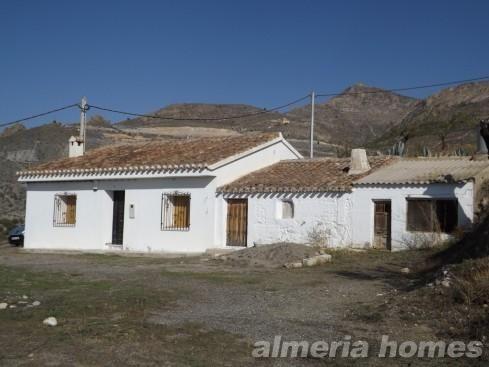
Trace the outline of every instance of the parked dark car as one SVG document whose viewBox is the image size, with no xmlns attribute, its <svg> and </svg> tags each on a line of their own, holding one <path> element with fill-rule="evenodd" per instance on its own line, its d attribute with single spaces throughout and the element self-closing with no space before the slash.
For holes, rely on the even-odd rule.
<svg viewBox="0 0 489 367">
<path fill-rule="evenodd" d="M 24 225 L 19 225 L 10 230 L 10 231 L 8 235 L 8 240 L 10 244 L 17 246 L 23 246 L 24 240 L 24 232 L 25 228 Z"/>
</svg>

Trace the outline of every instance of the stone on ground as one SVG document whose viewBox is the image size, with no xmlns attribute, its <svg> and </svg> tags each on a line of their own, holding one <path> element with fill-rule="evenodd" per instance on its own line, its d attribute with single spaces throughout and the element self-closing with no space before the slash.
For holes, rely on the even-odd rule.
<svg viewBox="0 0 489 367">
<path fill-rule="evenodd" d="M 57 326 L 57 319 L 54 317 L 50 317 L 46 318 L 43 322 L 43 324 L 50 326 Z"/>
<path fill-rule="evenodd" d="M 401 271 L 401 273 L 408 274 L 410 273 L 410 269 L 406 267 L 407 268 L 402 268 Z"/>
<path fill-rule="evenodd" d="M 0 303 L 0 310 L 6 309 L 8 306 L 8 304 L 6 303 Z"/>
<path fill-rule="evenodd" d="M 40 305 L 41 304 L 40 301 L 34 301 L 32 304 L 32 306 L 36 306 L 35 307 Z"/>
<path fill-rule="evenodd" d="M 314 256 L 312 257 L 303 259 L 303 265 L 309 267 L 323 264 L 331 261 L 332 257 L 332 256 L 328 254 L 324 254 L 322 255 Z"/>
</svg>

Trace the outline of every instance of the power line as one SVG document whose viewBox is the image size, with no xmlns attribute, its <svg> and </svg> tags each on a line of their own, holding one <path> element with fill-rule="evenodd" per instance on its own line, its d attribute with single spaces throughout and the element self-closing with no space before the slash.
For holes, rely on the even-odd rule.
<svg viewBox="0 0 489 367">
<path fill-rule="evenodd" d="M 245 114 L 240 115 L 219 117 L 199 118 L 183 118 L 171 116 L 166 116 L 150 115 L 130 112 L 124 111 L 103 107 L 93 105 L 89 105 L 89 107 L 95 109 L 115 113 L 131 116 L 139 117 L 143 117 L 155 119 L 160 119 L 176 121 L 218 121 L 238 119 L 242 118 L 255 116 L 269 113 L 277 111 L 298 103 L 309 98 L 311 96 L 307 95 L 287 103 L 283 105 L 261 111 Z"/>
<path fill-rule="evenodd" d="M 79 106 L 78 104 L 72 104 L 67 106 L 66 106 L 38 114 L 30 116 L 13 121 L 5 123 L 0 124 L 0 128 L 4 127 L 18 123 L 36 118 L 44 116 L 60 111 Z"/>
<path fill-rule="evenodd" d="M 421 85 L 409 87 L 404 87 L 400 88 L 371 91 L 359 92 L 350 92 L 342 93 L 344 92 L 336 93 L 324 93 L 316 94 L 317 97 L 323 97 L 343 95 L 372 94 L 390 92 L 396 92 L 412 90 L 421 89 L 451 85 L 472 82 L 477 81 L 488 80 L 489 76 L 483 76 L 481 77 L 473 78 L 469 79 L 445 82 L 438 83 L 425 85 Z"/>
</svg>

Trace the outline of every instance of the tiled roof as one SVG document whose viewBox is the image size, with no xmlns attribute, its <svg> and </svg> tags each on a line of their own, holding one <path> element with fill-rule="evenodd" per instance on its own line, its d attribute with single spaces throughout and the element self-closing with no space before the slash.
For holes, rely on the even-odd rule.
<svg viewBox="0 0 489 367">
<path fill-rule="evenodd" d="M 464 158 L 422 158 L 402 159 L 357 181 L 355 184 L 425 184 L 434 183 L 463 182 L 473 179 L 477 176 L 484 170 L 489 169 L 489 160 L 472 160 L 468 157 Z"/>
<path fill-rule="evenodd" d="M 194 168 L 206 168 L 225 159 L 254 148 L 280 137 L 279 133 L 251 133 L 249 134 L 227 137 L 204 138 L 168 141 L 157 141 L 126 145 L 117 145 L 105 147 L 88 151 L 84 156 L 73 158 L 68 158 L 39 165 L 28 171 L 19 172 L 20 176 L 24 174 L 34 175 L 38 173 L 76 171 L 130 170 L 153 169 Z"/>
<path fill-rule="evenodd" d="M 281 161 L 273 165 L 247 175 L 229 184 L 219 188 L 219 192 L 230 193 L 256 193 L 279 192 L 343 192 L 350 191 L 354 181 L 392 161 L 392 157 L 383 156 L 385 157 L 369 157 L 369 162 L 371 166 L 371 170 L 365 174 L 359 175 L 348 175 L 348 171 L 350 164 L 350 158 L 330 158 L 308 159 L 289 160 Z"/>
</svg>

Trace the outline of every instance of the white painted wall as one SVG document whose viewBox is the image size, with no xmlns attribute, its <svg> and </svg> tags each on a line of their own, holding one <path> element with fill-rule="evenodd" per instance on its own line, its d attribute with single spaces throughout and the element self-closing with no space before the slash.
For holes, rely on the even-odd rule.
<svg viewBox="0 0 489 367">
<path fill-rule="evenodd" d="M 32 183 L 28 185 L 27 197 L 25 248 L 86 250 L 101 250 L 108 249 L 107 244 L 111 243 L 112 236 L 113 190 L 125 190 L 124 250 L 143 252 L 165 251 L 170 252 L 201 252 L 213 246 L 214 210 L 215 187 L 212 182 L 212 177 L 202 178 L 176 178 L 137 180 L 116 180 L 93 183 L 87 182 Z M 161 203 L 163 194 L 176 192 L 189 193 L 191 197 L 190 212 L 190 229 L 186 231 L 161 231 Z M 54 196 L 65 192 L 77 195 L 76 222 L 75 227 L 57 227 L 53 226 Z M 133 203 L 136 212 L 134 218 L 129 218 L 129 207 Z"/>
<path fill-rule="evenodd" d="M 352 210 L 352 219 L 353 245 L 361 247 L 368 247 L 373 243 L 374 235 L 374 200 L 391 200 L 392 220 L 392 250 L 406 249 L 412 243 L 424 236 L 434 236 L 427 234 L 407 232 L 407 198 L 457 198 L 459 205 L 458 220 L 461 227 L 469 225 L 473 220 L 473 182 L 463 184 L 441 184 L 404 186 L 404 185 L 363 186 L 354 188 L 352 194 L 352 200 L 354 204 Z M 449 238 L 445 234 L 441 239 Z"/>
<path fill-rule="evenodd" d="M 24 248 L 95 250 L 103 250 L 105 242 L 110 242 L 112 230 L 112 198 L 105 190 L 92 191 L 92 182 L 66 182 L 64 183 L 29 183 L 27 188 Z M 72 227 L 57 227 L 53 226 L 55 194 L 77 194 L 76 219 L 76 225 Z"/>
<path fill-rule="evenodd" d="M 257 194 L 245 196 L 233 195 L 220 196 L 219 213 L 225 224 L 227 213 L 226 198 L 248 198 L 248 246 L 285 242 L 301 243 L 305 244 L 310 243 L 310 233 L 315 229 L 325 234 L 327 238 L 328 246 L 337 247 L 345 246 L 351 243 L 351 231 L 350 214 L 351 202 L 349 193 L 304 193 L 294 194 L 281 193 L 277 194 Z M 294 218 L 282 219 L 282 204 L 284 200 L 291 201 L 294 206 Z"/>
<path fill-rule="evenodd" d="M 459 203 L 458 226 L 463 227 L 471 224 L 473 220 L 473 183 L 469 183 L 457 185 L 437 184 L 426 186 L 408 186 L 394 185 L 375 187 L 356 187 L 352 193 L 294 194 L 284 194 L 227 195 L 218 197 L 217 212 L 224 226 L 221 236 L 225 239 L 225 226 L 227 211 L 226 198 L 248 198 L 248 246 L 281 242 L 310 243 L 309 235 L 314 228 L 325 229 L 329 236 L 329 247 L 370 247 L 374 238 L 374 200 L 391 200 L 392 210 L 392 250 L 406 249 L 412 244 L 420 241 L 423 237 L 433 240 L 443 240 L 450 237 L 445 234 L 435 238 L 433 234 L 413 233 L 407 231 L 407 198 L 457 198 Z M 280 215 L 280 205 L 283 200 L 292 200 L 295 212 L 293 219 L 282 219 Z"/>
</svg>

